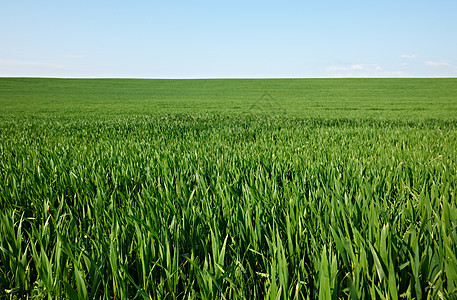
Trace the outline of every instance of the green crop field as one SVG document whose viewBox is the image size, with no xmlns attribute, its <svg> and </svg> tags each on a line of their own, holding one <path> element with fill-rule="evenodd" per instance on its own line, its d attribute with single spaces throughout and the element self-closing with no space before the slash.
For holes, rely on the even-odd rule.
<svg viewBox="0 0 457 300">
<path fill-rule="evenodd" d="M 40 298 L 55 299 L 307 299 L 455 299 L 457 295 L 457 79 L 291 79 L 217 80 L 51 79 L 0 78 L 0 299 Z"/>
</svg>

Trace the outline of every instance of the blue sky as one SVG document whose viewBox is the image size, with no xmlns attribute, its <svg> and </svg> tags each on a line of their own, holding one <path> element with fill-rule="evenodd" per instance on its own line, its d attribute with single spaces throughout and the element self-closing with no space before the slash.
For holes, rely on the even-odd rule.
<svg viewBox="0 0 457 300">
<path fill-rule="evenodd" d="M 105 1 L 3 0 L 0 12 L 0 76 L 65 77 L 182 78 L 345 77 L 457 77 L 457 0 L 415 1 L 406 0 L 384 1 L 213 1 Z"/>
</svg>

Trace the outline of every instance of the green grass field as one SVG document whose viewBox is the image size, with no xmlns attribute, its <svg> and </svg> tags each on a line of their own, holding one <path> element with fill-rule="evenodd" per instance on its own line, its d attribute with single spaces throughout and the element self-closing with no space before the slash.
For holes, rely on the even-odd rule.
<svg viewBox="0 0 457 300">
<path fill-rule="evenodd" d="M 6 115 L 45 115 L 63 117 L 92 116 L 96 118 L 126 116 L 144 116 L 170 114 L 223 114 L 227 115 L 284 113 L 301 118 L 363 118 L 386 119 L 455 119 L 457 114 L 457 79 L 285 79 L 229 80 L 223 79 L 201 80 L 154 80 L 114 79 L 14 79 L 0 78 L 0 112 L 2 117 Z M 270 110 L 267 104 L 259 111 L 250 109 L 266 90 L 275 99 Z"/>
<path fill-rule="evenodd" d="M 101 299 L 303 299 L 375 298 L 379 299 L 454 299 L 457 295 L 457 207 L 456 203 L 457 163 L 457 79 L 286 79 L 230 80 L 19 79 L 0 78 L 0 299 L 38 298 Z"/>
</svg>

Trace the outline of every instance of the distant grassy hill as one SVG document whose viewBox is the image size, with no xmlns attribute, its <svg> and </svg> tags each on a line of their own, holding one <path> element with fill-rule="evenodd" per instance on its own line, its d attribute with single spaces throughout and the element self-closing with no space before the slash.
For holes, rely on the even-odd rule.
<svg viewBox="0 0 457 300">
<path fill-rule="evenodd" d="M 197 114 L 202 113 L 231 114 L 269 114 L 284 113 L 289 115 L 303 117 L 400 119 L 453 119 L 457 114 L 457 79 L 222 79 L 182 80 L 118 79 L 53 79 L 31 78 L 0 78 L 0 115 L 8 115 L 19 113 L 26 115 L 54 115 L 62 114 L 99 116 L 122 115 L 143 115 L 173 113 Z"/>
</svg>

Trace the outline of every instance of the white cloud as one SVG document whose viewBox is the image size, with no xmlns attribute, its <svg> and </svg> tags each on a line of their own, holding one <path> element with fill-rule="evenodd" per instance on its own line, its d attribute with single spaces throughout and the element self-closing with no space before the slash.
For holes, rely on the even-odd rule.
<svg viewBox="0 0 457 300">
<path fill-rule="evenodd" d="M 401 58 L 409 59 L 413 59 L 417 57 L 419 55 L 414 54 L 410 55 L 404 54 L 400 56 L 402 57 Z"/>
<path fill-rule="evenodd" d="M 446 62 L 440 62 L 426 61 L 425 64 L 426 66 L 435 67 L 443 67 L 456 68 L 456 67 Z"/>
<path fill-rule="evenodd" d="M 401 71 L 390 71 L 386 70 L 377 64 L 353 64 L 349 66 L 332 66 L 327 69 L 327 71 L 332 72 L 331 77 L 406 77 L 409 75 Z"/>
<path fill-rule="evenodd" d="M 347 69 L 343 67 L 332 66 L 328 68 L 327 69 L 327 70 L 333 72 L 344 71 Z"/>
<path fill-rule="evenodd" d="M 338 71 L 345 71 L 343 72 L 352 71 L 364 71 L 369 69 L 370 68 L 366 67 L 370 65 L 360 64 L 354 64 L 352 65 L 347 67 L 337 66 L 332 66 L 328 68 L 328 71 L 333 71 L 331 72 Z"/>
<path fill-rule="evenodd" d="M 356 64 L 351 66 L 351 70 L 357 70 L 361 71 L 366 70 L 365 66 L 362 64 Z"/>
</svg>

